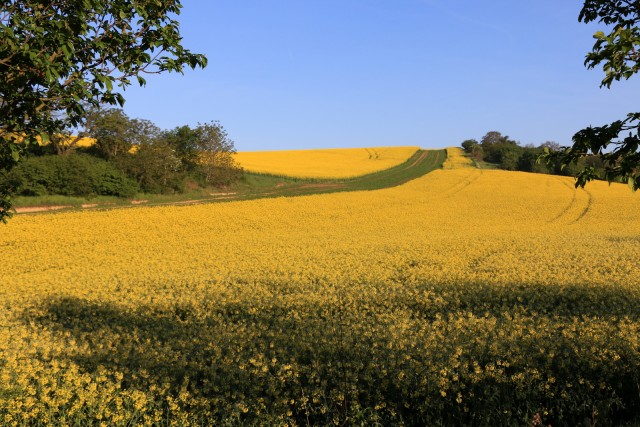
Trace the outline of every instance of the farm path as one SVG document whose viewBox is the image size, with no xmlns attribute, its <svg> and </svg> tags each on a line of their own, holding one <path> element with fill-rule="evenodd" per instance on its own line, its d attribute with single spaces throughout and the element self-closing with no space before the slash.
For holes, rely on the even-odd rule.
<svg viewBox="0 0 640 427">
<path fill-rule="evenodd" d="M 117 205 L 97 204 L 86 205 L 80 208 L 84 209 L 105 209 L 131 207 L 142 205 L 147 206 L 185 205 L 278 197 L 290 197 L 338 192 L 375 190 L 398 186 L 440 168 L 446 157 L 445 150 L 419 150 L 403 164 L 388 169 L 354 178 L 344 179 L 309 180 L 305 179 L 295 180 L 283 178 L 280 183 L 278 179 L 273 180 L 272 184 L 264 186 L 250 186 L 234 192 L 212 193 L 205 197 L 197 199 L 159 202 L 133 200 L 128 204 Z M 48 212 L 52 210 L 61 211 L 59 210 L 81 209 L 73 206 L 32 206 L 16 208 L 16 212 L 20 214 Z"/>
</svg>

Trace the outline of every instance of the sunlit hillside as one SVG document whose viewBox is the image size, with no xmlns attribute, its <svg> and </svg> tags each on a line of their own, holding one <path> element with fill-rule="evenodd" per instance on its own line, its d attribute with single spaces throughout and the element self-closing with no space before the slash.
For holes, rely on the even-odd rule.
<svg viewBox="0 0 640 427">
<path fill-rule="evenodd" d="M 178 207 L 137 208 L 14 217 L 0 232 L 0 245 L 3 249 L 0 326 L 0 421 L 21 426 L 38 419 L 44 424 L 82 424 L 98 418 L 109 424 L 319 424 L 380 423 L 384 425 L 538 425 L 578 425 L 588 417 L 629 416 L 640 408 L 636 385 L 640 380 L 640 197 L 625 186 L 596 182 L 576 191 L 571 178 L 470 168 L 460 162 L 456 168 L 438 170 L 401 186 L 382 190 Z M 302 173 L 271 158 L 274 173 Z M 342 171 L 338 166 L 325 174 L 333 176 Z"/>
<path fill-rule="evenodd" d="M 371 148 L 329 149 L 240 152 L 236 154 L 236 159 L 241 166 L 248 171 L 295 177 L 316 178 L 344 178 L 353 177 L 375 172 L 398 165 L 406 161 L 417 151 L 419 147 L 375 147 Z"/>
</svg>

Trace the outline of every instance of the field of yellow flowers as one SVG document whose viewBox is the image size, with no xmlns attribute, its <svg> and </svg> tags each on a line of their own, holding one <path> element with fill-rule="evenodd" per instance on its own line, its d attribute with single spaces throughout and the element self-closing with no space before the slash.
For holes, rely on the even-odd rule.
<svg viewBox="0 0 640 427">
<path fill-rule="evenodd" d="M 376 147 L 372 148 L 351 148 L 299 150 L 238 152 L 235 156 L 236 160 L 246 171 L 283 176 L 305 178 L 350 178 L 376 172 L 396 166 L 408 160 L 420 148 L 416 147 Z"/>
<path fill-rule="evenodd" d="M 463 152 L 460 148 L 454 147 L 450 147 L 446 149 L 447 156 L 442 166 L 445 169 L 452 169 L 467 168 L 475 166 L 473 162 L 469 157 L 464 156 Z"/>
<path fill-rule="evenodd" d="M 0 304 L 0 425 L 475 425 L 618 425 L 640 413 L 640 197 L 625 186 L 595 182 L 576 190 L 571 178 L 460 167 L 438 170 L 400 186 L 382 190 L 199 205 L 120 209 L 17 216 L 1 229 Z"/>
</svg>

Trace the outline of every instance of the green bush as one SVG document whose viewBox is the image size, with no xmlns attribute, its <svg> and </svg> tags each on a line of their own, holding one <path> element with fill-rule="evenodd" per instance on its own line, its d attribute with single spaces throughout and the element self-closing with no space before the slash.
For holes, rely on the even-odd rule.
<svg viewBox="0 0 640 427">
<path fill-rule="evenodd" d="M 85 154 L 73 154 L 66 156 L 44 156 L 28 158 L 18 166 L 6 177 L 6 181 L 15 189 L 15 194 L 24 196 L 63 195 L 67 196 L 90 197 L 98 195 L 106 195 L 124 197 L 131 197 L 139 191 L 137 184 L 108 162 Z"/>
</svg>

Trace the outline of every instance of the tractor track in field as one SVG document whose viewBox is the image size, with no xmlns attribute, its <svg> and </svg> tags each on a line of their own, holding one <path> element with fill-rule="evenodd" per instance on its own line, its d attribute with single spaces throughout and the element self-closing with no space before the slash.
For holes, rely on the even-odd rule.
<svg viewBox="0 0 640 427">
<path fill-rule="evenodd" d="M 445 198 L 450 198 L 467 188 L 480 178 L 484 174 L 483 170 L 470 170 L 470 173 L 467 175 L 457 183 L 442 192 L 441 196 Z"/>
<path fill-rule="evenodd" d="M 93 203 L 89 205 L 77 206 L 28 206 L 15 208 L 18 214 L 33 214 L 74 210 L 88 210 L 122 208 L 145 206 L 180 206 L 211 203 L 259 199 L 263 198 L 292 197 L 350 191 L 366 191 L 394 187 L 415 179 L 441 167 L 446 157 L 445 150 L 419 150 L 405 162 L 392 168 L 361 176 L 347 179 L 307 180 L 298 180 L 291 182 L 278 182 L 268 187 L 235 192 L 213 193 L 208 196 L 195 199 L 156 202 L 145 200 L 132 200 L 127 204 L 107 204 Z"/>
<path fill-rule="evenodd" d="M 561 183 L 572 191 L 572 197 L 568 204 L 555 216 L 548 221 L 550 223 L 564 222 L 568 224 L 575 224 L 585 217 L 591 209 L 593 201 L 592 193 L 585 189 L 580 189 L 585 192 L 587 197 L 586 202 L 576 217 L 571 218 L 571 211 L 577 207 L 581 203 L 578 199 L 578 191 L 581 191 L 563 180 L 558 178 Z"/>
<path fill-rule="evenodd" d="M 580 213 L 575 220 L 572 221 L 571 224 L 574 224 L 583 219 L 590 211 L 593 203 L 593 199 L 592 195 L 589 191 L 585 189 L 584 191 L 586 192 L 587 196 L 587 202 L 586 204 Z"/>
</svg>

